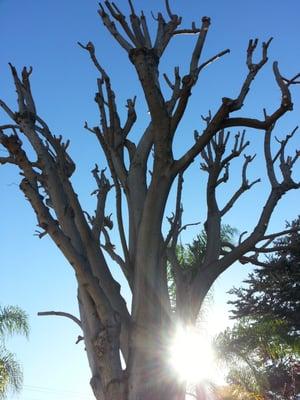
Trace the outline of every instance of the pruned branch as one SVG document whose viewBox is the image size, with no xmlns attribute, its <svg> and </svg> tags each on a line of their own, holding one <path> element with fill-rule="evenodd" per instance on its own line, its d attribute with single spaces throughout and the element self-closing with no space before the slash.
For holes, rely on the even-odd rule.
<svg viewBox="0 0 300 400">
<path fill-rule="evenodd" d="M 0 106 L 13 121 L 14 121 L 16 117 L 15 114 L 7 105 L 3 100 L 0 100 Z"/>
<path fill-rule="evenodd" d="M 281 75 L 278 66 L 278 62 L 274 62 L 273 65 L 273 70 L 276 81 L 281 91 L 282 96 L 282 100 L 281 105 L 283 108 L 287 108 L 291 110 L 292 108 L 291 94 L 288 87 L 289 85 L 285 83 L 284 79 Z"/>
<path fill-rule="evenodd" d="M 173 34 L 174 35 L 195 35 L 200 33 L 201 32 L 201 28 L 191 27 L 193 28 L 177 29 L 175 30 Z"/>
<path fill-rule="evenodd" d="M 134 124 L 137 118 L 137 116 L 135 110 L 136 97 L 134 97 L 133 100 L 129 99 L 127 100 L 127 104 L 126 106 L 128 110 L 127 119 L 127 120 L 122 130 L 122 133 L 123 139 L 126 139 Z"/>
<path fill-rule="evenodd" d="M 245 135 L 246 131 L 244 130 L 243 130 L 241 135 L 239 131 L 235 136 L 234 146 L 233 147 L 230 154 L 224 159 L 222 161 L 222 167 L 224 167 L 234 158 L 239 157 L 246 148 L 250 143 L 249 141 L 245 141 Z M 229 137 L 229 133 L 227 133 L 227 141 Z M 225 139 L 224 145 L 226 148 L 226 141 Z"/>
<path fill-rule="evenodd" d="M 128 108 L 127 120 L 123 128 L 121 126 L 120 119 L 115 100 L 115 95 L 111 85 L 109 76 L 99 62 L 96 56 L 94 46 L 92 42 L 88 42 L 86 46 L 79 43 L 80 47 L 88 51 L 95 67 L 100 72 L 100 77 L 97 81 L 98 87 L 98 92 L 96 93 L 95 100 L 98 106 L 101 120 L 101 130 L 97 127 L 89 129 L 86 123 L 85 127 L 92 132 L 95 133 L 106 156 L 110 160 L 109 165 L 110 169 L 113 168 L 118 178 L 124 186 L 127 175 L 124 160 L 124 156 L 123 152 L 128 143 L 126 139 L 136 120 L 135 104 L 136 98 L 128 99 L 126 107 Z M 103 89 L 105 85 L 106 96 L 106 100 Z"/>
<path fill-rule="evenodd" d="M 231 107 L 231 111 L 239 110 L 243 105 L 243 103 L 249 91 L 251 83 L 255 78 L 257 74 L 260 70 L 268 61 L 267 52 L 270 44 L 272 40 L 272 37 L 266 42 L 262 42 L 262 56 L 261 60 L 257 63 L 253 63 L 253 55 L 258 43 L 258 39 L 250 40 L 247 51 L 247 59 L 246 61 L 249 72 L 242 86 L 240 93 L 233 103 Z"/>
<path fill-rule="evenodd" d="M 242 256 L 239 260 L 239 261 L 241 264 L 245 264 L 249 263 L 253 265 L 255 265 L 261 267 L 267 267 L 269 264 L 266 262 L 261 261 L 256 258 L 257 257 L 252 256 L 246 257 L 248 256 Z"/>
<path fill-rule="evenodd" d="M 196 44 L 193 51 L 191 59 L 190 64 L 189 74 L 185 76 L 182 80 L 182 87 L 180 93 L 178 104 L 173 116 L 172 121 L 171 134 L 174 135 L 176 129 L 186 109 L 191 92 L 192 87 L 197 83 L 198 78 L 199 74 L 203 68 L 212 62 L 216 60 L 230 51 L 226 50 L 216 55 L 206 62 L 199 66 L 198 66 L 207 34 L 210 24 L 210 19 L 207 17 L 202 17 L 202 24 Z"/>
<path fill-rule="evenodd" d="M 172 15 L 172 17 L 169 22 L 166 22 L 163 17 L 161 13 L 158 13 L 157 22 L 157 31 L 154 46 L 153 48 L 156 50 L 158 57 L 160 57 L 163 55 L 164 51 L 169 43 L 171 39 L 174 35 L 176 31 L 178 26 L 181 24 L 181 18 L 180 18 L 176 15 Z"/>
<path fill-rule="evenodd" d="M 17 164 L 14 158 L 10 156 L 6 157 L 0 157 L 0 164 L 4 165 L 5 164 Z"/>
<path fill-rule="evenodd" d="M 180 234 L 181 232 L 185 230 L 189 227 L 193 226 L 197 226 L 201 224 L 201 221 L 196 221 L 198 222 L 188 223 L 181 226 L 178 232 Z"/>
<path fill-rule="evenodd" d="M 278 63 L 274 61 L 273 66 L 273 70 L 276 81 L 280 89 L 281 93 L 281 103 L 279 107 L 269 116 L 265 116 L 265 120 L 261 120 L 244 117 L 229 118 L 222 123 L 222 128 L 226 127 L 241 126 L 254 128 L 258 129 L 267 130 L 271 128 L 276 122 L 280 118 L 288 111 L 291 111 L 293 108 L 293 104 L 291 99 L 291 95 L 289 90 L 289 86 L 279 72 Z"/>
<path fill-rule="evenodd" d="M 263 47 L 263 56 L 261 61 L 257 64 L 253 64 L 251 69 L 241 89 L 239 96 L 234 100 L 227 98 L 223 98 L 222 103 L 219 109 L 195 144 L 180 159 L 175 162 L 174 166 L 175 172 L 186 169 L 194 159 L 203 149 L 214 135 L 219 131 L 227 127 L 240 126 L 255 128 L 263 130 L 269 130 L 279 118 L 288 111 L 292 109 L 292 105 L 290 93 L 287 85 L 281 76 L 278 67 L 278 63 L 273 63 L 273 69 L 275 77 L 282 94 L 282 99 L 280 107 L 272 114 L 268 116 L 262 121 L 256 119 L 240 117 L 229 117 L 230 113 L 239 109 L 243 106 L 243 102 L 248 92 L 251 83 L 257 73 L 267 61 L 266 53 L 270 40 Z"/>
<path fill-rule="evenodd" d="M 25 113 L 29 114 L 32 118 L 36 115 L 36 110 L 33 98 L 31 92 L 29 77 L 33 71 L 31 66 L 27 72 L 26 66 L 22 69 L 22 80 L 20 80 L 15 67 L 10 63 L 9 64 L 12 73 L 17 91 L 19 110 L 19 112 L 21 115 Z"/>
<path fill-rule="evenodd" d="M 118 21 L 122 27 L 125 33 L 132 43 L 136 46 L 138 46 L 138 42 L 134 34 L 129 26 L 126 21 L 126 17 L 124 15 L 116 5 L 116 4 L 112 2 L 111 5 L 109 1 L 105 1 L 106 6 L 110 12 L 114 19 Z M 134 11 L 132 3 L 130 3 L 132 13 L 133 12 L 134 14 Z"/>
<path fill-rule="evenodd" d="M 274 126 L 271 126 L 265 133 L 264 146 L 264 150 L 266 165 L 269 180 L 273 188 L 279 185 L 278 180 L 277 180 L 274 168 L 274 164 L 271 152 L 271 137 Z"/>
<path fill-rule="evenodd" d="M 199 135 L 196 142 L 180 159 L 176 160 L 173 167 L 174 172 L 175 176 L 179 171 L 183 171 L 187 169 L 189 165 L 193 162 L 194 158 L 202 151 L 209 142 L 212 137 L 221 129 L 221 125 L 224 120 L 228 117 L 229 113 L 229 107 L 228 102 L 224 101 L 214 116 L 212 117 L 210 122 L 201 135 Z"/>
<path fill-rule="evenodd" d="M 171 20 L 172 20 L 172 19 L 177 17 L 176 15 L 172 13 L 169 2 L 169 0 L 165 0 L 165 4 L 168 15 Z"/>
<path fill-rule="evenodd" d="M 198 68 L 199 74 L 201 71 L 201 70 L 205 68 L 225 55 L 230 53 L 230 49 L 226 49 L 222 51 L 213 56 L 200 65 Z"/>
<path fill-rule="evenodd" d="M 79 334 L 75 343 L 76 344 L 80 343 L 83 339 L 84 341 L 84 337 L 80 335 Z"/>
<path fill-rule="evenodd" d="M 105 169 L 101 170 L 100 175 L 99 172 L 98 165 L 96 164 L 94 170 L 93 168 L 92 173 L 97 184 L 98 189 L 91 194 L 97 194 L 97 206 L 96 210 L 95 215 L 91 220 L 92 224 L 92 232 L 97 241 L 99 240 L 100 234 L 104 224 L 105 216 L 105 207 L 107 195 L 112 187 L 109 181 L 105 175 Z"/>
<path fill-rule="evenodd" d="M 248 156 L 244 156 L 245 160 L 242 169 L 242 182 L 240 187 L 234 194 L 228 202 L 221 211 L 222 216 L 226 214 L 232 207 L 242 194 L 253 186 L 261 181 L 260 179 L 257 179 L 250 183 L 249 182 L 246 175 L 248 165 L 254 160 L 255 156 Z"/>
<path fill-rule="evenodd" d="M 266 235 L 262 238 L 262 240 L 266 240 L 271 239 L 273 240 L 282 236 L 284 236 L 290 234 L 295 233 L 300 231 L 300 227 L 298 226 L 297 226 L 294 228 L 284 230 L 274 233 Z"/>
<path fill-rule="evenodd" d="M 285 250 L 289 249 L 288 248 L 288 246 L 280 246 L 266 247 L 262 246 L 264 247 L 254 247 L 253 251 L 256 253 L 270 253 L 277 252 Z"/>
<path fill-rule="evenodd" d="M 299 84 L 300 82 L 300 81 L 296 80 L 300 77 L 300 73 L 296 74 L 293 78 L 289 79 L 287 79 L 283 77 L 282 78 L 287 85 L 289 86 L 293 84 Z"/>
<path fill-rule="evenodd" d="M 300 155 L 300 151 L 296 150 L 294 157 L 289 156 L 285 157 L 285 149 L 288 142 L 293 136 L 299 127 L 294 128 L 291 133 L 286 136 L 285 139 L 281 140 L 276 139 L 280 146 L 277 152 L 273 158 L 271 151 L 271 137 L 274 126 L 273 126 L 265 132 L 265 137 L 264 148 L 266 164 L 269 179 L 272 187 L 277 187 L 281 185 L 286 185 L 290 187 L 296 187 L 299 185 L 292 178 L 292 169 L 295 163 Z M 277 160 L 279 160 L 279 165 L 283 178 L 283 182 L 280 184 L 276 176 L 274 165 Z"/>
<path fill-rule="evenodd" d="M 118 32 L 118 31 L 114 23 L 110 18 L 108 14 L 105 11 L 102 5 L 100 3 L 100 9 L 98 12 L 101 18 L 103 23 L 108 30 L 117 41 L 120 45 L 122 47 L 128 52 L 134 47 Z"/>
<path fill-rule="evenodd" d="M 40 316 L 58 316 L 65 317 L 72 320 L 74 322 L 81 328 L 82 328 L 82 326 L 81 322 L 78 318 L 73 315 L 69 313 L 58 311 L 47 311 L 43 312 L 38 312 L 37 315 Z"/>
<path fill-rule="evenodd" d="M 245 235 L 249 232 L 246 231 L 243 231 L 239 236 L 238 244 L 239 246 L 242 242 L 244 234 Z"/>
<path fill-rule="evenodd" d="M 111 258 L 113 260 L 118 264 L 128 281 L 129 286 L 132 287 L 133 281 L 132 283 L 132 278 L 130 274 L 130 270 L 129 270 L 128 266 L 121 256 L 116 253 L 115 248 L 115 247 L 111 242 L 109 234 L 106 228 L 102 226 L 102 231 L 105 241 L 105 243 L 100 245 L 107 253 Z"/>
<path fill-rule="evenodd" d="M 145 44 L 147 48 L 152 48 L 152 43 L 151 38 L 148 27 L 147 21 L 145 16 L 142 10 L 141 15 L 141 25 L 143 32 L 143 33 L 145 40 Z"/>
<path fill-rule="evenodd" d="M 181 219 L 183 210 L 182 208 L 181 199 L 182 195 L 183 179 L 183 175 L 179 174 L 178 178 L 177 189 L 176 199 L 175 212 L 172 217 L 169 217 L 168 220 L 170 224 L 170 229 L 165 240 L 164 245 L 164 249 L 166 249 L 169 245 L 171 242 L 171 247 L 174 248 L 176 247 L 181 226 Z"/>
<path fill-rule="evenodd" d="M 166 102 L 167 107 L 170 115 L 171 115 L 173 111 L 177 101 L 179 99 L 181 92 L 181 78 L 179 72 L 179 67 L 175 67 L 174 70 L 174 84 L 172 83 L 166 74 L 162 74 L 168 86 L 170 87 L 172 91 L 172 95 L 169 101 Z"/>
<path fill-rule="evenodd" d="M 199 59 L 200 59 L 203 48 L 208 30 L 210 25 L 210 18 L 206 16 L 202 18 L 202 25 L 199 34 L 192 56 L 190 64 L 190 75 L 192 75 L 196 73 L 198 67 Z"/>
</svg>

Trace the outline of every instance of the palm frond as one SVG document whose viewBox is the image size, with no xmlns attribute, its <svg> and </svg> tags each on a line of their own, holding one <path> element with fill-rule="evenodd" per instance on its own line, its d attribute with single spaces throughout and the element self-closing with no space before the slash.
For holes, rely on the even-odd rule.
<svg viewBox="0 0 300 400">
<path fill-rule="evenodd" d="M 13 354 L 3 347 L 0 350 L 0 399 L 3 399 L 9 390 L 13 392 L 19 392 L 22 386 L 23 376 L 22 371 L 20 366 L 15 358 L 14 354 Z"/>
<path fill-rule="evenodd" d="M 23 335 L 27 337 L 29 333 L 29 329 L 28 320 L 27 314 L 20 308 L 16 306 L 11 306 L 1 307 L 0 305 L 0 337 L 4 338 L 6 336 L 10 336 L 14 334 L 19 334 Z"/>
</svg>

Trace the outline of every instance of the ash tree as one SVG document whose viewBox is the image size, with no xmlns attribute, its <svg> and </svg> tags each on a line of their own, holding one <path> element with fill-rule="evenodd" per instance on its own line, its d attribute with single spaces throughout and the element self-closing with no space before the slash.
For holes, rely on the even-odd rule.
<svg viewBox="0 0 300 400">
<path fill-rule="evenodd" d="M 113 1 L 100 4 L 99 15 L 105 27 L 127 56 L 134 68 L 145 97 L 150 116 L 150 123 L 135 143 L 130 134 L 136 120 L 135 98 L 127 100 L 128 115 L 126 121 L 121 121 L 109 73 L 101 65 L 92 42 L 79 45 L 87 52 L 99 74 L 95 99 L 99 112 L 99 125 L 92 127 L 87 123 L 85 127 L 95 136 L 106 158 L 108 171 L 95 167 L 92 172 L 95 179 L 97 203 L 94 215 L 87 214 L 79 200 L 71 180 L 76 165 L 68 153 L 69 142 L 55 135 L 39 113 L 30 86 L 32 69 L 24 68 L 20 75 L 14 66 L 10 65 L 17 94 L 17 110 L 1 100 L 0 105 L 11 121 L 1 125 L 0 142 L 8 154 L 0 158 L 0 164 L 11 164 L 21 170 L 20 188 L 36 214 L 41 237 L 49 235 L 74 269 L 78 285 L 79 318 L 62 312 L 59 314 L 71 317 L 81 328 L 92 376 L 91 385 L 97 400 L 131 400 L 184 399 L 184 384 L 178 383 L 168 364 L 165 349 L 166 341 L 181 318 L 192 324 L 198 315 L 203 300 L 215 280 L 236 261 L 250 262 L 257 260 L 256 254 L 266 252 L 273 240 L 283 232 L 267 234 L 268 223 L 279 200 L 290 190 L 299 188 L 299 184 L 293 180 L 292 169 L 300 153 L 286 157 L 285 149 L 291 133 L 272 152 L 273 130 L 278 120 L 293 107 L 290 89 L 297 81 L 298 75 L 288 79 L 281 74 L 277 61 L 273 63 L 273 72 L 281 97 L 278 107 L 268 114 L 265 110 L 261 119 L 233 115 L 236 111 L 241 110 L 253 80 L 267 62 L 270 39 L 259 48 L 257 39 L 249 41 L 246 56 L 246 74 L 235 98 L 222 97 L 215 113 L 210 112 L 204 118 L 204 130 L 195 133 L 195 143 L 176 160 L 173 155 L 174 136 L 187 108 L 191 94 L 203 69 L 230 51 L 224 50 L 204 61 L 201 56 L 210 24 L 209 17 L 203 17 L 200 25 L 193 23 L 191 27 L 181 26 L 182 19 L 172 12 L 169 2 L 165 1 L 166 13 L 155 16 L 156 33 L 150 34 L 149 23 L 143 13 L 138 14 L 130 0 L 130 16 L 126 17 Z M 269 193 L 252 232 L 242 236 L 236 245 L 221 241 L 221 221 L 243 194 L 260 180 L 250 182 L 247 177 L 247 170 L 254 157 L 243 153 L 249 144 L 244 132 L 231 140 L 228 129 L 253 128 L 264 134 L 264 154 L 269 186 Z M 204 225 L 207 239 L 205 255 L 191 276 L 182 269 L 176 255 L 176 246 L 179 234 L 183 228 L 181 198 L 184 173 L 195 159 L 201 157 L 201 169 L 207 174 L 207 187 L 203 195 L 206 200 L 207 216 Z M 159 64 L 169 43 L 181 34 L 191 34 L 196 38 L 185 76 L 175 67 L 173 77 L 159 74 Z M 232 160 L 244 156 L 240 187 L 221 205 L 216 196 L 218 188 L 227 182 L 229 175 L 229 165 Z M 120 293 L 120 286 L 110 273 L 111 259 L 119 265 L 132 291 L 132 307 L 130 311 Z M 163 236 L 162 227 L 166 203 L 173 185 L 177 185 L 177 194 L 169 232 Z M 168 289 L 167 274 L 168 262 L 173 271 L 177 293 L 176 311 L 172 310 Z M 116 223 L 114 227 L 105 210 L 106 198 L 112 189 L 116 195 L 115 211 Z M 116 229 L 120 237 L 121 249 L 118 253 L 111 240 L 111 233 Z M 171 91 L 166 94 L 161 88 L 163 78 Z M 30 156 L 25 150 L 25 143 L 31 146 Z M 121 363 L 120 353 L 124 359 L 125 367 Z M 126 203 L 126 222 L 123 214 Z M 150 178 L 147 171 L 151 167 Z"/>
</svg>

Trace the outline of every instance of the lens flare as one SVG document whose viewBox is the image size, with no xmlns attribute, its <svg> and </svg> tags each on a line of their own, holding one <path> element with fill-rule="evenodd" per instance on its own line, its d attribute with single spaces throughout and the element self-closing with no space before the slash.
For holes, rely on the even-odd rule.
<svg viewBox="0 0 300 400">
<path fill-rule="evenodd" d="M 215 366 L 214 363 L 214 355 L 210 341 L 194 327 L 179 327 L 176 331 L 170 346 L 170 364 L 177 374 L 179 379 L 187 382 L 188 383 L 198 383 L 209 379 L 213 374 Z"/>
</svg>

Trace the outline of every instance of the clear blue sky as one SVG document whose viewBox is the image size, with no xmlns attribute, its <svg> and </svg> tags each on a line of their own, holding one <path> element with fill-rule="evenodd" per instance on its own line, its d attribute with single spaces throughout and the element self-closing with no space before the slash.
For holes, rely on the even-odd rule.
<svg viewBox="0 0 300 400">
<path fill-rule="evenodd" d="M 126 56 L 102 26 L 98 16 L 96 1 L 69 1 L 0 0 L 0 97 L 14 107 L 15 94 L 7 63 L 12 62 L 18 69 L 25 65 L 33 65 L 32 85 L 39 114 L 46 120 L 55 133 L 71 139 L 71 154 L 78 167 L 73 181 L 87 211 L 95 207 L 91 196 L 94 184 L 89 172 L 97 161 L 101 166 L 104 162 L 95 139 L 82 128 L 86 119 L 93 127 L 99 119 L 93 98 L 96 88 L 96 73 L 85 52 L 77 46 L 76 42 L 94 41 L 101 63 L 110 73 L 122 114 L 126 98 L 138 95 L 138 120 L 133 134 L 137 136 L 149 118 L 142 94 Z M 76 286 L 72 270 L 48 238 L 39 241 L 33 234 L 36 224 L 34 214 L 18 189 L 19 176 L 13 167 L 0 167 L 0 190 L 1 196 L 0 219 L 1 250 L 0 257 L 0 304 L 19 304 L 30 316 L 31 334 L 28 342 L 20 337 L 7 343 L 17 354 L 24 367 L 25 385 L 19 400 L 92 399 L 88 383 L 89 373 L 82 343 L 75 346 L 76 337 L 80 333 L 72 322 L 64 319 L 35 317 L 37 312 L 43 310 L 62 310 L 77 314 Z M 290 77 L 300 70 L 300 28 L 299 21 L 300 5 L 297 0 L 273 1 L 204 0 L 200 1 L 171 0 L 174 11 L 183 16 L 185 25 L 206 15 L 213 18 L 203 57 L 209 57 L 229 46 L 231 53 L 204 71 L 200 79 L 186 117 L 179 129 L 175 151 L 178 156 L 193 140 L 193 129 L 202 129 L 200 116 L 210 109 L 215 110 L 221 98 L 235 96 L 246 73 L 245 52 L 249 38 L 256 37 L 265 40 L 274 35 L 270 51 L 270 61 L 276 60 L 285 76 Z M 270 62 L 256 81 L 245 105 L 245 113 L 260 117 L 264 106 L 271 112 L 279 103 L 280 96 L 272 75 Z M 230 213 L 225 221 L 241 231 L 250 230 L 267 193 L 267 186 L 262 183 L 240 201 L 237 208 Z M 205 180 L 199 173 L 199 162 L 195 162 L 185 180 L 185 222 L 203 221 L 205 214 L 204 200 L 201 196 Z M 217 283 L 214 291 L 216 319 L 225 314 L 226 291 L 234 285 L 238 285 L 248 272 L 246 267 L 234 266 Z M 188 63 L 188 56 L 194 42 L 194 37 L 185 36 L 174 39 L 162 63 L 162 73 L 179 64 L 183 74 Z M 299 193 L 292 193 L 280 203 L 271 224 L 272 229 L 281 229 L 285 220 L 292 220 L 299 212 Z M 251 153 L 259 153 L 255 164 L 251 165 L 249 175 L 253 178 L 260 176 L 265 180 L 264 167 L 261 157 L 262 133 L 249 130 L 248 136 L 251 141 Z M 295 110 L 279 124 L 278 136 L 283 135 L 299 123 L 300 88 L 293 89 Z M 136 0 L 137 7 L 143 8 L 151 21 L 150 10 L 157 11 L 163 6 L 163 0 Z M 220 202 L 241 183 L 238 163 L 232 169 L 232 182 L 220 194 Z M 198 231 L 194 228 L 182 239 L 185 243 Z M 119 5 L 127 7 L 126 0 L 119 0 Z M 1 112 L 1 123 L 7 120 Z M 298 143 L 297 137 L 290 149 Z"/>
</svg>

